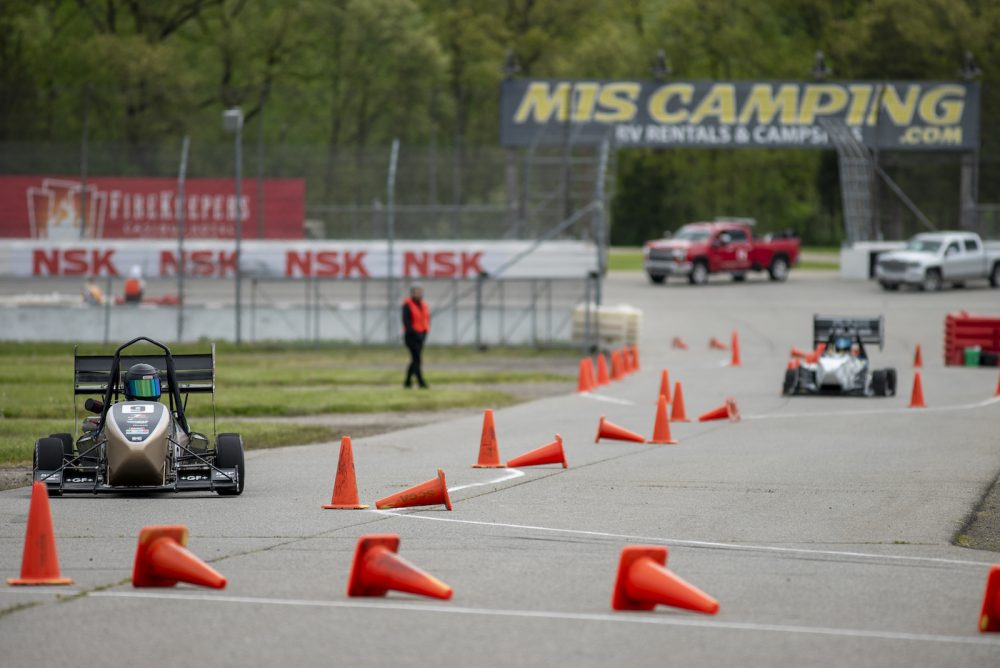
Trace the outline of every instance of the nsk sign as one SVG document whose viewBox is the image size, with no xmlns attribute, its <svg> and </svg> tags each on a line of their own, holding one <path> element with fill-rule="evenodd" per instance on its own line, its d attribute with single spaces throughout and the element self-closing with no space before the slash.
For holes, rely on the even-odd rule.
<svg viewBox="0 0 1000 668">
<path fill-rule="evenodd" d="M 978 143 L 979 84 L 938 82 L 669 82 L 553 80 L 512 80 L 504 83 L 501 102 L 502 140 L 505 145 L 566 142 L 591 143 L 611 136 L 618 144 L 734 147 L 747 146 L 828 147 L 829 122 L 845 124 L 858 140 L 889 149 L 970 149 Z"/>
</svg>

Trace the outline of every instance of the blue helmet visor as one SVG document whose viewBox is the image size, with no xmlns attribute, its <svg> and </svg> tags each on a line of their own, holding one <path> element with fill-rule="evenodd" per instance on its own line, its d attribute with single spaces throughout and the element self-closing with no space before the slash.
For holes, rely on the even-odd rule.
<svg viewBox="0 0 1000 668">
<path fill-rule="evenodd" d="M 159 399 L 161 392 L 160 380 L 158 376 L 154 376 L 150 378 L 134 379 L 126 381 L 126 395 L 138 399 Z"/>
</svg>

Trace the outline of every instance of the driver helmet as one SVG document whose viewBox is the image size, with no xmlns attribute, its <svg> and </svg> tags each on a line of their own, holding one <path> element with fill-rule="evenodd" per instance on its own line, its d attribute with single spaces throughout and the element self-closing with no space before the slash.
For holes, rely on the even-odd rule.
<svg viewBox="0 0 1000 668">
<path fill-rule="evenodd" d="M 848 352 L 851 348 L 851 338 L 844 336 L 835 338 L 834 345 L 835 350 L 839 353 Z"/>
<path fill-rule="evenodd" d="M 161 387 L 159 374 L 156 368 L 149 364 L 139 363 L 129 368 L 125 375 L 125 395 L 127 400 L 158 401 L 161 395 Z"/>
</svg>

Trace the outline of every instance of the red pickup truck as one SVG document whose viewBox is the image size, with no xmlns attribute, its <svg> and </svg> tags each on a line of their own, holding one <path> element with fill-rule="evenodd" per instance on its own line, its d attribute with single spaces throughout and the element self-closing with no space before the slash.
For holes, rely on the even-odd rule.
<svg viewBox="0 0 1000 668">
<path fill-rule="evenodd" d="M 791 266 L 798 262 L 800 240 L 791 234 L 770 235 L 760 239 L 753 239 L 751 223 L 738 220 L 718 220 L 714 222 L 701 222 L 684 225 L 671 238 L 649 241 L 644 245 L 644 267 L 652 283 L 662 283 L 670 276 L 686 276 L 691 284 L 704 284 L 711 273 L 730 273 L 735 281 L 744 281 L 747 272 L 767 270 L 773 281 L 785 281 Z"/>
</svg>

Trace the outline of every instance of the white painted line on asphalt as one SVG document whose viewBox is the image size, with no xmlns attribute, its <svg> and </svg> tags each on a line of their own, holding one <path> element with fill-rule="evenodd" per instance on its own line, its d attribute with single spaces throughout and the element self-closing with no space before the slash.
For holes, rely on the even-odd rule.
<svg viewBox="0 0 1000 668">
<path fill-rule="evenodd" d="M 516 469 L 505 468 L 506 473 L 508 474 L 496 479 L 483 482 L 467 484 L 448 488 L 449 493 L 474 487 L 491 485 L 524 476 L 524 472 Z"/>
<path fill-rule="evenodd" d="M 579 396 L 609 403 L 621 405 L 634 405 L 634 402 L 627 400 L 594 393 L 585 392 L 583 393 L 579 393 Z"/>
<path fill-rule="evenodd" d="M 388 610 L 406 612 L 424 612 L 460 615 L 506 617 L 563 621 L 603 622 L 701 628 L 711 630 L 726 630 L 831 636 L 866 639 L 978 645 L 1000 647 L 1000 639 L 973 635 L 965 636 L 825 627 L 721 621 L 684 617 L 675 617 L 654 613 L 580 613 L 552 611 L 476 608 L 453 606 L 448 604 L 432 605 L 424 603 L 363 601 L 350 600 L 332 601 L 234 596 L 226 595 L 114 591 L 88 593 L 88 597 L 220 603 L 342 609 Z"/>
<path fill-rule="evenodd" d="M 918 415 L 923 412 L 938 412 L 971 410 L 988 406 L 1000 402 L 1000 396 L 995 396 L 979 402 L 973 403 L 948 406 L 930 406 L 918 409 L 905 407 L 886 409 L 876 409 L 845 411 L 815 412 L 808 413 L 782 414 L 776 413 L 772 414 L 742 415 L 743 420 L 784 419 L 830 417 L 874 415 L 905 414 Z"/>
<path fill-rule="evenodd" d="M 408 518 L 482 526 L 495 527 L 620 539 L 631 541 L 653 542 L 671 545 L 741 551 L 771 552 L 785 554 L 815 555 L 873 560 L 877 561 L 944 564 L 985 568 L 992 563 L 987 561 L 974 561 L 929 557 L 925 557 L 828 550 L 821 550 L 749 544 L 712 542 L 603 532 L 549 527 L 426 516 L 392 510 L 373 510 L 368 511 L 384 515 Z"/>
</svg>

